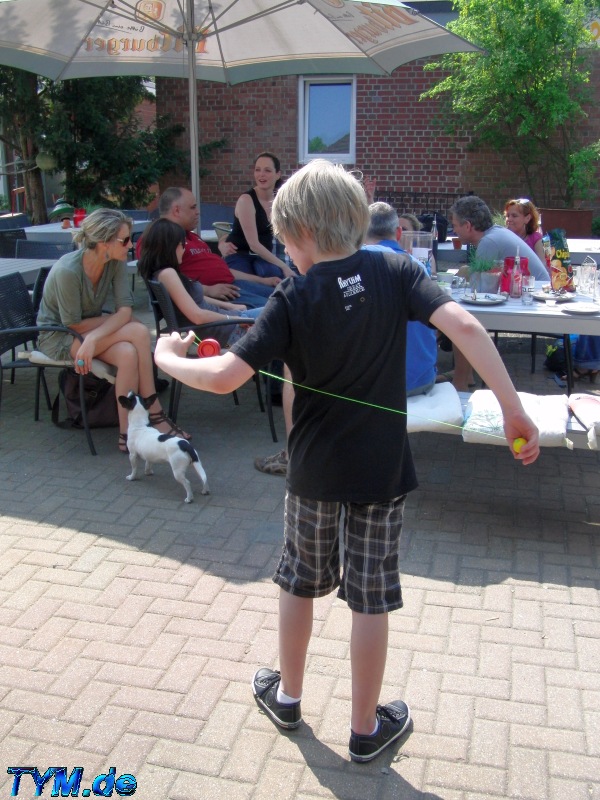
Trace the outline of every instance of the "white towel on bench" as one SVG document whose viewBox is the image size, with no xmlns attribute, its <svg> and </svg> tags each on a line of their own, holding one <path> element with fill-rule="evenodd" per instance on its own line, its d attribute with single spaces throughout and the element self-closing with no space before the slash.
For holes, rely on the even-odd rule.
<svg viewBox="0 0 600 800">
<path fill-rule="evenodd" d="M 518 392 L 526 412 L 538 427 L 540 446 L 551 447 L 565 446 L 568 417 L 568 399 L 566 395 L 539 396 L 523 392 Z M 499 404 L 494 394 L 489 390 L 477 390 L 472 395 L 467 408 L 466 420 L 463 430 L 463 441 L 470 443 L 481 443 L 503 445 L 507 444 L 503 428 L 503 419 Z"/>
<path fill-rule="evenodd" d="M 460 398 L 454 387 L 449 383 L 440 383 L 435 385 L 427 394 L 412 396 L 407 399 L 407 429 L 409 433 L 425 431 L 431 432 L 454 433 L 459 433 L 463 420 L 463 413 Z"/>
</svg>

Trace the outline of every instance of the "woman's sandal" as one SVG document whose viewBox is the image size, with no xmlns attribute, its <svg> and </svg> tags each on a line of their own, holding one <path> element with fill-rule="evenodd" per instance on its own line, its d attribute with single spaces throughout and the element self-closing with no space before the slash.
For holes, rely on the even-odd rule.
<svg viewBox="0 0 600 800">
<path fill-rule="evenodd" d="M 130 454 L 127 446 L 127 433 L 119 433 L 118 447 L 120 452 L 124 454 Z"/>
<path fill-rule="evenodd" d="M 186 432 L 175 423 L 165 414 L 164 410 L 159 410 L 161 411 L 149 413 L 149 426 L 156 427 L 162 423 L 166 423 L 170 426 L 170 430 L 167 433 L 167 435 L 174 435 L 185 439 L 189 441 L 192 439 L 192 436 Z"/>
</svg>

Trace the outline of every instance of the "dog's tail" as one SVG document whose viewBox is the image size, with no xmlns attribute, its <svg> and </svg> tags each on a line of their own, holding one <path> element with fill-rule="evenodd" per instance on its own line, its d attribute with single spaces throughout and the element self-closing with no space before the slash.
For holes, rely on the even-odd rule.
<svg viewBox="0 0 600 800">
<path fill-rule="evenodd" d="M 186 453 L 190 458 L 192 463 L 196 463 L 200 460 L 197 452 L 193 446 L 188 440 L 182 438 L 177 441 L 178 446 L 182 452 Z"/>
</svg>

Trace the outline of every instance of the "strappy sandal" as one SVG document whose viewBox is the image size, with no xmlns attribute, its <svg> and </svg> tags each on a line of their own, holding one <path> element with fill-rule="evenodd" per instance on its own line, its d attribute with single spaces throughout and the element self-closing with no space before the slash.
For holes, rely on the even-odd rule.
<svg viewBox="0 0 600 800">
<path fill-rule="evenodd" d="M 159 424 L 165 423 L 169 425 L 170 429 L 167 433 L 167 435 L 174 435 L 189 441 L 192 439 L 192 436 L 186 432 L 175 423 L 165 414 L 164 410 L 159 410 L 161 411 L 149 413 L 149 425 L 153 427 L 158 427 Z"/>
<path fill-rule="evenodd" d="M 119 433 L 118 447 L 120 452 L 124 454 L 130 454 L 127 446 L 127 433 Z"/>
</svg>

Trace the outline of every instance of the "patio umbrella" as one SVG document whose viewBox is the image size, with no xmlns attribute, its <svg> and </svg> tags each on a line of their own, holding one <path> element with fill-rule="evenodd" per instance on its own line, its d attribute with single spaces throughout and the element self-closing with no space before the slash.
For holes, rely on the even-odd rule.
<svg viewBox="0 0 600 800">
<path fill-rule="evenodd" d="M 192 191 L 199 198 L 197 79 L 232 84 L 279 75 L 300 74 L 389 74 L 397 67 L 415 59 L 451 52 L 479 51 L 476 47 L 397 0 L 374 2 L 347 0 L 0 0 L 0 63 L 30 71 L 55 80 L 98 76 L 143 75 L 187 78 L 189 86 L 189 121 Z"/>
</svg>

